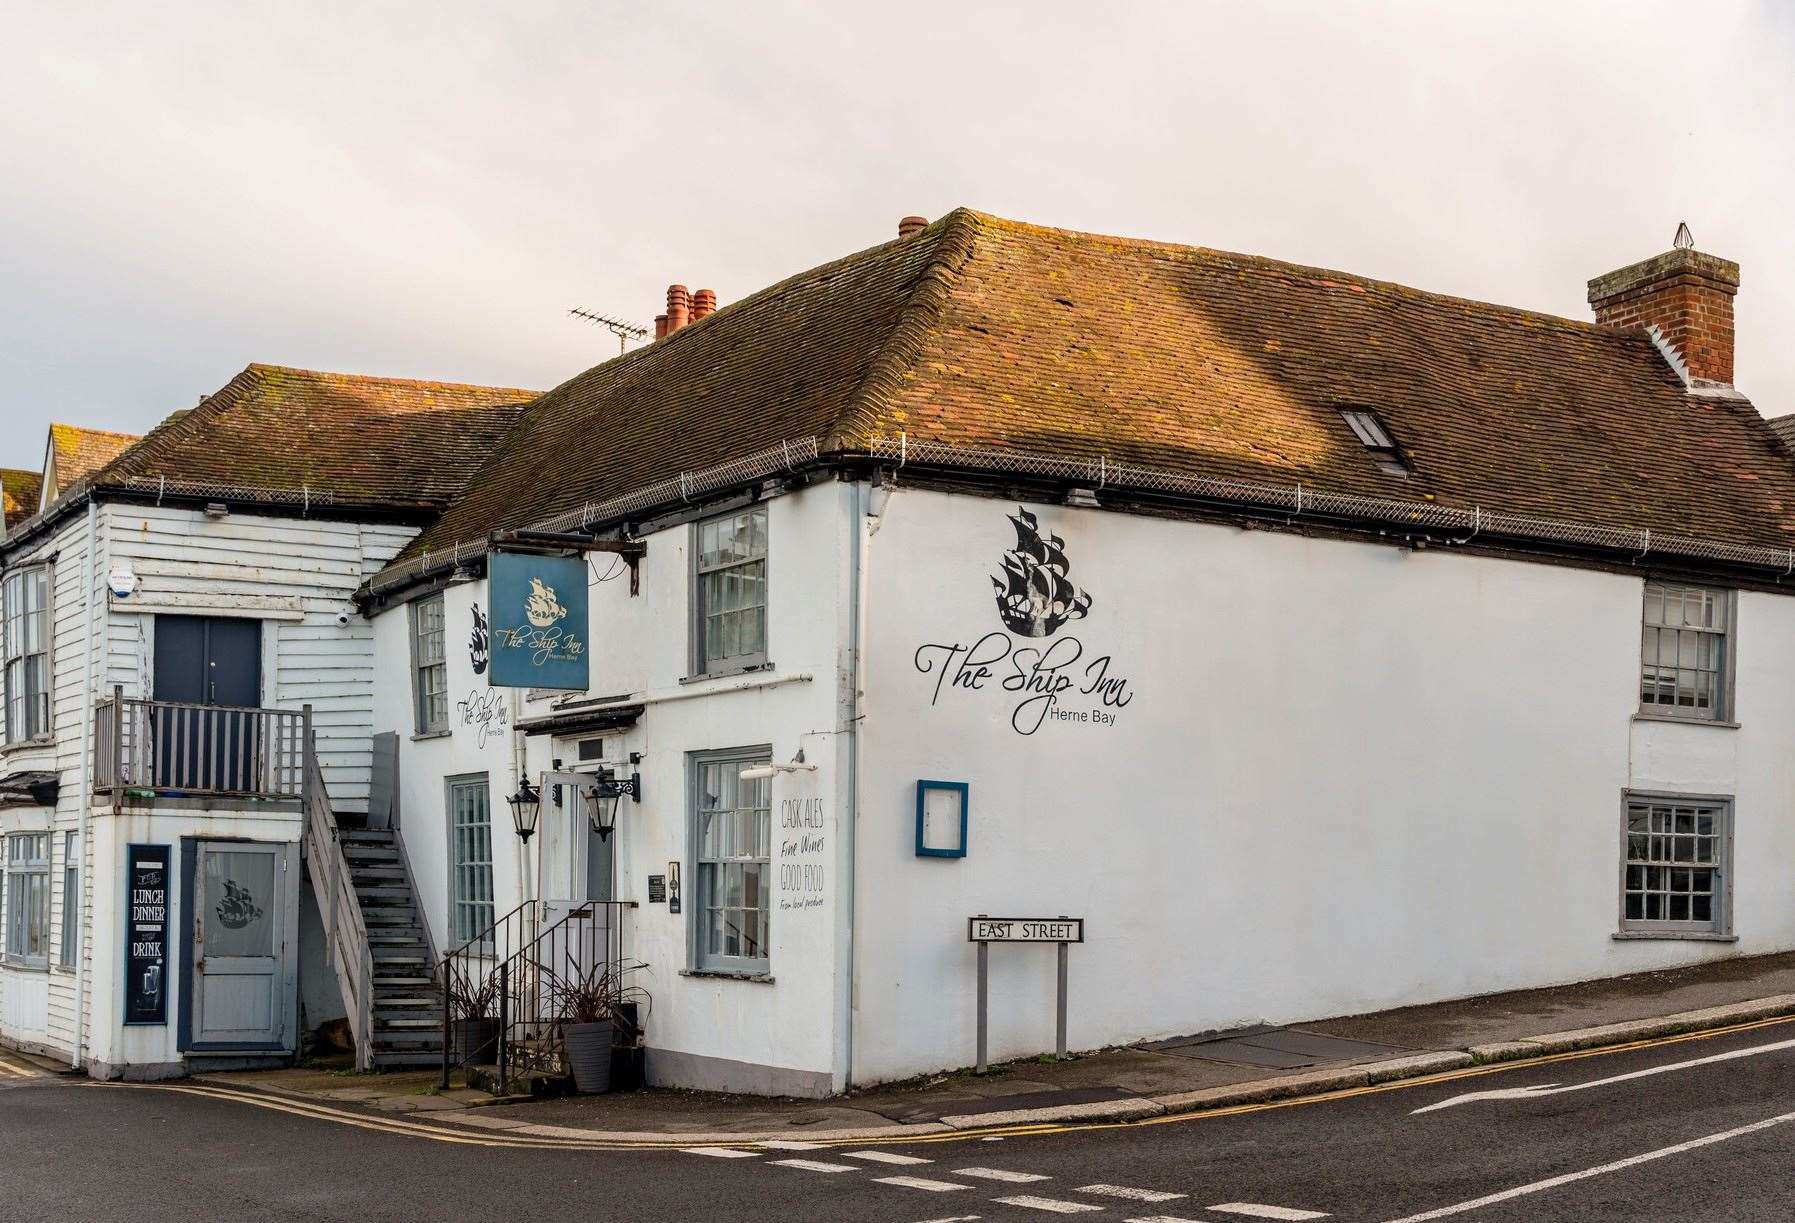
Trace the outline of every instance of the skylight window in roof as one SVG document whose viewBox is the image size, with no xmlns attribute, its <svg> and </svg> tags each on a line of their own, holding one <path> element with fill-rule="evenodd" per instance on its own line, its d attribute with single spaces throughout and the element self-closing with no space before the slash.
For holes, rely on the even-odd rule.
<svg viewBox="0 0 1795 1223">
<path fill-rule="evenodd" d="M 1341 416 L 1357 438 L 1368 450 L 1380 468 L 1388 474 L 1407 476 L 1409 472 L 1392 436 L 1372 411 L 1356 408 L 1341 408 Z"/>
</svg>

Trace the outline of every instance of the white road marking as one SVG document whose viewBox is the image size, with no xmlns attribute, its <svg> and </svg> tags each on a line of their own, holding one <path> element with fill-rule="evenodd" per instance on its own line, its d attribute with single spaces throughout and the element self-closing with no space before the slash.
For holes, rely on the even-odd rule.
<svg viewBox="0 0 1795 1223">
<path fill-rule="evenodd" d="M 953 1174 L 981 1179 L 1010 1183 L 1029 1183 L 1052 1179 L 1045 1175 L 979 1167 L 953 1169 Z"/>
<path fill-rule="evenodd" d="M 1667 1064 L 1579 1084 L 1561 1086 L 1555 1083 L 1466 1093 L 1413 1110 L 1410 1115 L 1432 1112 L 1472 1101 L 1524 1099 L 1575 1092 L 1653 1076 L 1660 1074 L 1795 1048 L 1795 1039 L 1724 1052 L 1681 1062 Z"/>
<path fill-rule="evenodd" d="M 930 1159 L 877 1151 L 843 1151 L 839 1153 L 845 1157 L 892 1165 L 924 1165 L 934 1162 Z"/>
<path fill-rule="evenodd" d="M 878 1183 L 933 1192 L 941 1192 L 970 1189 L 972 1186 L 952 1182 L 907 1176 L 892 1176 L 872 1178 Z"/>
<path fill-rule="evenodd" d="M 1207 1207 L 1209 1211 L 1237 1214 L 1251 1217 L 1295 1222 L 1320 1219 L 1329 1217 L 1327 1213 L 1254 1203 L 1228 1203 Z"/>
<path fill-rule="evenodd" d="M 1103 1211 L 1103 1207 L 1093 1204 L 1052 1199 L 1029 1195 L 1018 1195 L 993 1199 L 998 1203 L 1031 1209 L 1064 1214 Z"/>
<path fill-rule="evenodd" d="M 681 1149 L 685 1153 L 722 1158 L 758 1158 L 759 1152 L 732 1148 L 701 1146 Z"/>
<path fill-rule="evenodd" d="M 1579 1181 L 1591 1178 L 1766 1130 L 1795 1120 L 1795 1112 L 1779 1115 L 1754 1123 L 1583 1170 L 1516 1187 L 1483 1197 L 1394 1220 L 1390 1223 L 1423 1223 L 1460 1214 Z"/>
<path fill-rule="evenodd" d="M 1148 1202 L 1162 1202 L 1182 1198 L 1188 1195 L 1180 1193 L 1104 1184 L 1095 1184 L 1076 1188 L 1076 1192 Z"/>
<path fill-rule="evenodd" d="M 795 1168 L 803 1170 L 826 1173 L 852 1172 L 861 1170 L 851 1165 L 835 1164 L 805 1159 L 787 1159 L 783 1160 L 770 1161 L 771 1165 Z"/>
<path fill-rule="evenodd" d="M 1175 1216 L 1152 1216 L 1128 1219 L 1125 1223 L 1204 1223 L 1204 1221 Z"/>
<path fill-rule="evenodd" d="M 768 1140 L 755 1143 L 758 1147 L 775 1150 L 806 1151 L 824 1149 L 825 1144 L 793 1140 Z"/>
<path fill-rule="evenodd" d="M 967 1215 L 965 1216 L 955 1216 L 923 1221 L 923 1223 L 977 1223 L 982 1217 L 977 1215 Z"/>
</svg>

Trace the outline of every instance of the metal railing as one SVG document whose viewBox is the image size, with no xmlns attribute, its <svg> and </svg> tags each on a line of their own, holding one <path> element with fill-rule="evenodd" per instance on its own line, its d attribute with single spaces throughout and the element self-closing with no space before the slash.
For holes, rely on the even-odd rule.
<svg viewBox="0 0 1795 1223">
<path fill-rule="evenodd" d="M 125 698 L 121 685 L 96 705 L 94 785 L 95 793 L 189 796 L 226 795 L 299 800 L 305 796 L 312 707 L 297 711 Z"/>
<path fill-rule="evenodd" d="M 512 1076 L 540 1071 L 558 1074 L 567 1071 L 561 1028 L 567 1019 L 571 993 L 605 994 L 616 1002 L 617 1044 L 634 1045 L 640 1033 L 638 1002 L 646 996 L 626 982 L 643 965 L 625 957 L 624 914 L 638 907 L 634 901 L 592 901 L 569 908 L 530 900 L 495 921 L 491 927 L 446 953 L 440 969 L 443 1034 L 442 1085 L 448 1087 L 453 1069 L 469 1065 L 495 1065 L 500 1093 L 508 1091 Z"/>
<path fill-rule="evenodd" d="M 373 1067 L 373 1012 L 374 966 L 363 912 L 342 846 L 308 720 L 304 740 L 304 852 L 321 919 L 328 957 L 335 970 L 352 1033 L 358 1070 L 367 1071 Z"/>
</svg>

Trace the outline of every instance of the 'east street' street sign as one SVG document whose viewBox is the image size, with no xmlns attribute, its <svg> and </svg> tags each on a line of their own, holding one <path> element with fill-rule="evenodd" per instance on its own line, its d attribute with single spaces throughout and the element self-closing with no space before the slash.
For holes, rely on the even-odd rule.
<svg viewBox="0 0 1795 1223">
<path fill-rule="evenodd" d="M 1051 943 L 1082 943 L 1084 939 L 1084 919 L 1061 916 L 1056 918 L 998 918 L 978 916 L 969 919 L 969 941 L 977 943 L 994 942 Z"/>
</svg>

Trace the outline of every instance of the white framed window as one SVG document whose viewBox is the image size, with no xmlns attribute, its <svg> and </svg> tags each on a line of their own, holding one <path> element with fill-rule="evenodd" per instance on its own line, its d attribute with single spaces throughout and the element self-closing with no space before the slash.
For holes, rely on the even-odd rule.
<svg viewBox="0 0 1795 1223">
<path fill-rule="evenodd" d="M 747 669 L 764 664 L 767 657 L 767 506 L 759 505 L 699 522 L 694 526 L 693 619 L 693 674 L 708 675 Z"/>
<path fill-rule="evenodd" d="M 489 781 L 485 774 L 451 778 L 447 782 L 447 805 L 449 822 L 451 922 L 454 942 L 460 945 L 488 933 L 495 921 Z"/>
<path fill-rule="evenodd" d="M 0 612 L 3 616 L 5 728 L 6 743 L 11 744 L 45 737 L 50 733 L 51 659 L 50 568 L 45 564 L 8 572 L 0 586 Z"/>
<path fill-rule="evenodd" d="M 1723 797 L 1632 793 L 1625 796 L 1620 926 L 1623 933 L 1668 936 L 1729 936 L 1732 801 Z"/>
<path fill-rule="evenodd" d="M 436 594 L 410 603 L 411 650 L 413 673 L 415 728 L 417 734 L 443 733 L 448 730 L 448 698 L 444 603 L 442 595 Z"/>
<path fill-rule="evenodd" d="M 1345 423 L 1383 471 L 1387 474 L 1405 476 L 1409 474 L 1407 466 L 1394 439 L 1377 415 L 1369 409 L 1344 407 L 1339 410 Z"/>
<path fill-rule="evenodd" d="M 78 833 L 68 830 L 63 835 L 62 904 L 60 933 L 59 966 L 66 968 L 75 968 L 78 962 L 80 943 L 80 870 Z"/>
<path fill-rule="evenodd" d="M 1642 620 L 1641 681 L 1641 712 L 1700 721 L 1726 721 L 1731 717 L 1733 596 L 1729 591 L 1677 583 L 1652 581 L 1646 582 Z"/>
<path fill-rule="evenodd" d="M 12 834 L 6 838 L 6 957 L 9 962 L 32 968 L 45 968 L 48 962 L 50 929 L 50 834 L 46 832 Z"/>
<path fill-rule="evenodd" d="M 742 779 L 743 769 L 771 762 L 770 748 L 759 747 L 693 754 L 691 758 L 691 843 L 694 847 L 693 965 L 700 970 L 762 975 L 769 971 L 770 894 L 772 890 L 770 779 Z"/>
</svg>

